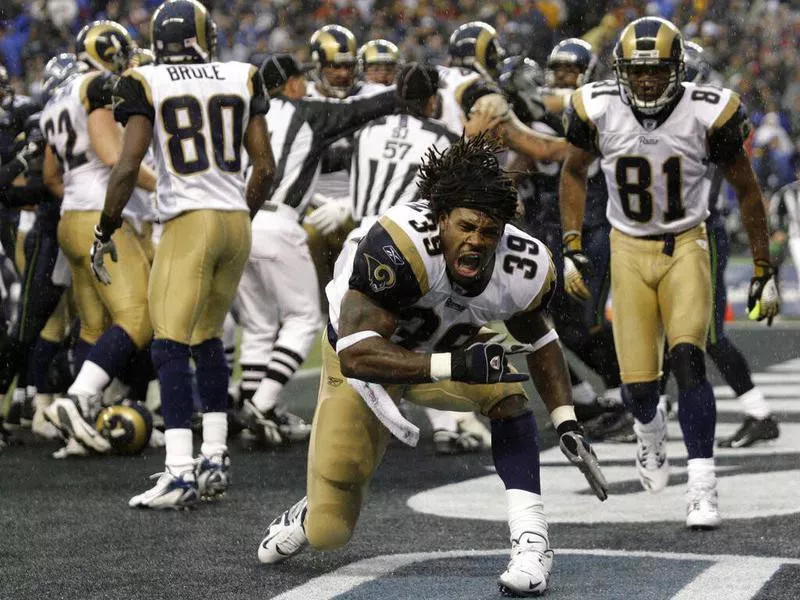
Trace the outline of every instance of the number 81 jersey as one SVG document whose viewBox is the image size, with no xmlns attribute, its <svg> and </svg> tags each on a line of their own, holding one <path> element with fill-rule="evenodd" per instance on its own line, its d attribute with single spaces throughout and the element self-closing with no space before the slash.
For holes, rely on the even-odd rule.
<svg viewBox="0 0 800 600">
<path fill-rule="evenodd" d="M 241 62 L 213 63 L 174 65 L 149 65 L 128 70 L 121 77 L 114 90 L 114 117 L 124 125 L 132 115 L 143 115 L 153 123 L 153 149 L 157 170 L 157 209 L 162 222 L 187 211 L 205 209 L 240 211 L 248 210 L 244 196 L 246 157 L 243 148 L 244 133 L 250 120 L 267 113 L 268 100 L 258 68 Z"/>
<path fill-rule="evenodd" d="M 342 300 L 349 289 L 357 290 L 397 317 L 397 325 L 391 340 L 408 349 L 421 352 L 446 351 L 462 346 L 476 334 L 481 326 L 496 320 L 506 320 L 517 314 L 545 307 L 555 287 L 555 269 L 546 245 L 511 225 L 506 225 L 498 245 L 491 275 L 482 287 L 469 292 L 452 283 L 448 277 L 437 224 L 427 202 L 420 201 L 392 207 L 368 230 L 349 239 L 336 263 L 334 277 L 325 290 L 329 300 L 331 324 L 337 334 Z"/>
<path fill-rule="evenodd" d="M 747 133 L 747 120 L 737 94 L 726 88 L 685 83 L 680 97 L 673 105 L 652 116 L 635 113 L 622 99 L 616 81 L 604 81 L 585 85 L 574 92 L 564 118 L 567 138 L 570 143 L 600 156 L 609 192 L 607 216 L 612 226 L 633 237 L 685 231 L 703 222 L 709 216 L 708 203 L 711 180 L 707 175 L 710 163 L 720 164 L 731 160 L 742 147 Z"/>
</svg>

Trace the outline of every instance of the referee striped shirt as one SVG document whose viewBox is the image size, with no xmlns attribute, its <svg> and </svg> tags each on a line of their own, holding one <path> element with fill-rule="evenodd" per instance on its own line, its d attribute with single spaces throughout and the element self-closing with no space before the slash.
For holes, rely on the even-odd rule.
<svg viewBox="0 0 800 600">
<path fill-rule="evenodd" d="M 293 100 L 279 95 L 271 99 L 270 110 L 265 117 L 277 166 L 276 173 L 270 192 L 270 203 L 289 205 L 298 212 L 298 218 L 303 214 L 320 173 L 320 161 L 325 150 L 338 139 L 351 134 L 371 121 L 393 112 L 398 104 L 395 89 L 391 87 L 378 94 L 342 100 L 305 97 L 299 100 Z"/>
<path fill-rule="evenodd" d="M 354 221 L 359 222 L 366 218 L 379 216 L 394 205 L 406 203 L 414 199 L 417 192 L 416 177 L 420 164 L 428 149 L 435 145 L 440 152 L 446 149 L 458 138 L 440 122 L 429 119 L 419 118 L 406 114 L 394 114 L 372 122 L 356 134 L 350 176 L 350 193 L 353 203 L 352 208 Z"/>
</svg>

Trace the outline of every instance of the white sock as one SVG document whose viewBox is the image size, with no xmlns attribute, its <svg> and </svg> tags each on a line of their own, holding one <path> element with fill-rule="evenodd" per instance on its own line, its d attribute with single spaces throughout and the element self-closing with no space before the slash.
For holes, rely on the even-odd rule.
<svg viewBox="0 0 800 600">
<path fill-rule="evenodd" d="M 201 447 L 201 453 L 207 457 L 211 457 L 217 454 L 221 453 L 227 449 L 226 445 L 228 424 L 227 414 L 223 412 L 209 412 L 202 415 L 202 433 L 203 441 Z"/>
<path fill-rule="evenodd" d="M 584 381 L 572 387 L 573 400 L 574 404 L 587 405 L 593 404 L 597 398 L 597 394 L 589 383 Z"/>
<path fill-rule="evenodd" d="M 194 465 L 193 458 L 193 450 L 192 433 L 191 429 L 166 429 L 165 434 L 166 458 L 165 463 L 172 473 L 176 475 L 187 470 L 192 470 Z"/>
<path fill-rule="evenodd" d="M 34 406 L 36 410 L 43 410 L 51 405 L 53 401 L 53 394 L 39 394 L 37 393 L 34 399 Z"/>
<path fill-rule="evenodd" d="M 36 386 L 32 385 L 28 385 L 25 390 L 26 398 L 31 398 L 31 399 L 35 398 L 36 394 L 37 394 L 37 390 Z"/>
<path fill-rule="evenodd" d="M 746 415 L 759 419 L 763 419 L 769 416 L 771 412 L 762 392 L 759 388 L 756 387 L 743 394 L 738 398 L 741 407 Z"/>
<path fill-rule="evenodd" d="M 520 543 L 540 545 L 542 550 L 549 548 L 548 525 L 545 517 L 542 499 L 540 494 L 516 489 L 506 489 L 508 508 L 508 518 L 511 542 L 513 546 Z"/>
<path fill-rule="evenodd" d="M 283 387 L 281 383 L 265 376 L 260 382 L 256 391 L 253 396 L 252 401 L 261 413 L 265 413 L 275 408 L 278 402 L 278 398 Z"/>
<path fill-rule="evenodd" d="M 458 413 L 450 411 L 446 411 L 428 408 L 424 409 L 426 415 L 430 422 L 433 430 L 444 430 L 453 432 L 457 432 L 457 421 Z"/>
<path fill-rule="evenodd" d="M 664 426 L 664 412 L 657 410 L 654 418 L 649 423 L 642 423 L 637 419 L 635 420 L 636 428 L 640 433 L 653 433 L 661 430 Z"/>
<path fill-rule="evenodd" d="M 111 378 L 108 373 L 95 363 L 85 360 L 75 380 L 68 390 L 68 394 L 99 395 L 110 382 Z"/>
<path fill-rule="evenodd" d="M 609 388 L 605 390 L 601 398 L 602 406 L 609 407 L 618 407 L 623 405 L 621 390 L 621 387 L 617 387 L 613 388 Z"/>
<path fill-rule="evenodd" d="M 12 402 L 17 403 L 23 403 L 25 399 L 25 388 L 15 388 L 12 395 Z"/>
<path fill-rule="evenodd" d="M 694 480 L 701 479 L 709 479 L 715 482 L 715 462 L 713 457 L 711 458 L 704 458 L 688 459 L 687 464 L 688 479 L 690 483 Z"/>
</svg>

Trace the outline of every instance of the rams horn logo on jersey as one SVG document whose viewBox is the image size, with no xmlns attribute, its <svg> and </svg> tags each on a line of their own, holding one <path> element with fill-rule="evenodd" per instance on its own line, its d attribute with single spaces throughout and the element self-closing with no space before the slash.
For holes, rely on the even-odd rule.
<svg viewBox="0 0 800 600">
<path fill-rule="evenodd" d="M 365 260 L 367 264 L 369 283 L 372 290 L 377 293 L 381 292 L 394 286 L 396 282 L 396 274 L 392 268 L 376 259 L 368 254 L 365 254 Z"/>
</svg>

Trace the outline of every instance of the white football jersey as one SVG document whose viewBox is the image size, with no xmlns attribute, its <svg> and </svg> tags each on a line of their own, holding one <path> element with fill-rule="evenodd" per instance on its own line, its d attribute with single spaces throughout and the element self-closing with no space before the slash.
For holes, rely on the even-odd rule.
<svg viewBox="0 0 800 600">
<path fill-rule="evenodd" d="M 42 111 L 40 125 L 48 144 L 57 155 L 63 171 L 64 196 L 61 205 L 61 211 L 102 211 L 111 169 L 100 160 L 92 149 L 88 129 L 88 118 L 90 111 L 110 104 L 111 92 L 108 74 L 95 71 L 77 76 L 57 89 Z"/>
<path fill-rule="evenodd" d="M 356 133 L 350 176 L 350 196 L 353 202 L 353 220 L 360 223 L 364 218 L 380 216 L 394 205 L 407 203 L 415 198 L 417 193 L 416 176 L 422 160 L 429 149 L 434 146 L 441 152 L 447 149 L 457 137 L 437 121 L 419 118 L 406 114 L 395 114 L 374 121 Z"/>
<path fill-rule="evenodd" d="M 245 199 L 245 175 L 246 159 L 242 143 L 250 118 L 267 113 L 268 101 L 256 67 L 241 62 L 182 65 L 149 65 L 132 69 L 124 74 L 115 91 L 114 116 L 124 124 L 132 114 L 144 114 L 154 123 L 152 148 L 158 176 L 157 195 L 157 209 L 160 220 L 165 221 L 191 210 L 208 209 L 228 211 L 249 211 Z"/>
<path fill-rule="evenodd" d="M 506 320 L 518 314 L 536 309 L 546 303 L 555 285 L 555 267 L 545 245 L 512 225 L 507 225 L 497 248 L 493 273 L 484 288 L 467 295 L 466 291 L 452 284 L 447 274 L 437 226 L 427 202 L 421 201 L 393 207 L 361 238 L 348 241 L 336 263 L 334 277 L 326 288 L 331 326 L 338 333 L 341 301 L 350 288 L 365 294 L 378 304 L 398 316 L 398 324 L 391 341 L 418 352 L 446 351 L 459 347 L 475 335 L 481 326 L 496 320 Z"/>
<path fill-rule="evenodd" d="M 729 89 L 684 83 L 684 93 L 670 113 L 651 118 L 644 116 L 640 121 L 619 94 L 615 81 L 605 81 L 584 85 L 572 95 L 570 110 L 572 115 L 567 134 L 570 142 L 583 146 L 581 138 L 591 137 L 592 150 L 599 153 L 609 192 L 607 216 L 612 226 L 631 236 L 644 236 L 685 231 L 705 221 L 709 214 L 708 200 L 711 181 L 708 175 L 709 163 L 715 159 L 715 150 L 710 142 L 715 131 L 729 124 L 734 116 L 739 114 L 740 98 Z M 581 122 L 585 123 L 592 132 L 580 134 Z"/>
<path fill-rule="evenodd" d="M 473 84 L 482 81 L 481 75 L 474 71 L 461 67 L 450 67 L 438 66 L 440 81 L 439 95 L 440 99 L 440 114 L 436 117 L 452 132 L 459 137 L 463 132 L 463 121 L 465 116 L 461 101 L 464 90 Z"/>
</svg>

